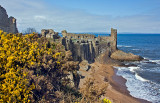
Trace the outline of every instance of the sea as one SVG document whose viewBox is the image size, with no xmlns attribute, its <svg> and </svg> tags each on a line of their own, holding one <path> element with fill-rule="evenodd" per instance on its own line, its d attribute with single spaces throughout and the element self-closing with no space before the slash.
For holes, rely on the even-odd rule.
<svg viewBox="0 0 160 103">
<path fill-rule="evenodd" d="M 139 61 L 133 62 L 123 62 L 127 65 L 131 65 L 133 66 L 125 67 L 115 67 L 117 70 L 118 68 L 117 75 L 121 76 L 127 80 L 126 85 L 130 94 L 134 97 L 142 99 L 149 101 L 153 103 L 160 103 L 160 34 L 118 34 L 117 41 L 118 46 L 117 44 L 118 49 L 125 51 L 123 52 L 131 53 L 142 56 L 145 60 L 138 62 Z M 106 34 L 102 34 L 103 37 Z M 101 34 L 96 34 L 96 36 L 99 35 Z"/>
<path fill-rule="evenodd" d="M 117 70 L 117 75 L 121 76 L 127 80 L 126 83 L 127 88 L 131 95 L 134 97 L 142 99 L 149 101 L 153 103 L 160 103 L 160 34 L 118 34 L 117 37 L 117 44 L 118 49 L 125 51 L 123 52 L 131 53 L 142 56 L 145 60 L 141 61 L 131 62 L 123 62 L 127 65 L 131 65 L 133 66 L 125 67 L 115 67 Z M 97 36 L 108 36 L 108 34 L 102 33 L 89 33 Z"/>
</svg>

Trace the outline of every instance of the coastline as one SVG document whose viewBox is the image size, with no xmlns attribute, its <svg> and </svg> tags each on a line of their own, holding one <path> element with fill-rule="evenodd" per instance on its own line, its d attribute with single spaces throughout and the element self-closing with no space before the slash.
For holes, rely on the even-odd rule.
<svg viewBox="0 0 160 103">
<path fill-rule="evenodd" d="M 112 78 L 112 80 L 111 84 L 114 89 L 123 94 L 129 97 L 130 98 L 131 96 L 131 98 L 136 100 L 137 101 L 141 103 L 152 103 L 150 102 L 149 101 L 134 97 L 131 95 L 130 96 L 130 92 L 128 90 L 126 85 L 125 85 L 127 81 L 126 80 L 126 79 L 121 76 L 116 75 L 116 74 L 118 70 L 116 68 L 112 67 L 114 73 L 113 74 L 111 80 Z"/>
<path fill-rule="evenodd" d="M 108 83 L 108 86 L 106 92 L 102 98 L 106 98 L 110 100 L 111 100 L 112 103 L 151 103 L 151 102 L 131 96 L 125 84 L 126 82 L 126 80 L 121 76 L 116 75 L 117 70 L 114 67 L 113 69 L 113 65 L 105 64 L 101 64 L 97 62 L 96 62 L 92 64 L 90 64 L 91 68 L 90 70 L 86 71 L 84 71 L 81 67 L 80 69 L 81 75 L 85 77 L 80 80 L 80 82 L 79 87 L 82 88 L 83 86 L 84 81 L 88 78 L 92 77 L 91 74 L 93 74 L 91 69 L 94 68 L 95 70 L 95 72 L 94 72 L 96 84 L 98 84 L 100 88 L 104 83 Z"/>
</svg>

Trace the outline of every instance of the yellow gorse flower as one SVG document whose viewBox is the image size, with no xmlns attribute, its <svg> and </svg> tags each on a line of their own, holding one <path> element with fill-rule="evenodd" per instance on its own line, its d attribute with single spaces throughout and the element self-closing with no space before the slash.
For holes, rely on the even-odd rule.
<svg viewBox="0 0 160 103">
<path fill-rule="evenodd" d="M 54 58 L 56 58 L 61 55 L 61 52 L 58 52 L 54 54 L 53 57 Z"/>
<path fill-rule="evenodd" d="M 104 103 L 110 103 L 112 102 L 108 99 L 105 98 L 101 101 Z"/>
</svg>

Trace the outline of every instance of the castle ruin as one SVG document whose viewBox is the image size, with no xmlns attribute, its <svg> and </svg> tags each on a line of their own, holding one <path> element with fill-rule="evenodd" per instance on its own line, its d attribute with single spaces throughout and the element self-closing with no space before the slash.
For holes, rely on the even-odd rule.
<svg viewBox="0 0 160 103">
<path fill-rule="evenodd" d="M 67 31 L 65 30 L 62 31 L 62 35 L 63 37 L 61 39 L 58 35 L 58 32 L 55 32 L 51 29 L 43 29 L 41 30 L 41 34 L 43 37 L 55 39 L 60 39 L 60 40 L 64 46 L 66 50 L 70 50 L 72 52 L 72 56 L 75 61 L 81 61 L 86 60 L 91 63 L 94 62 L 95 58 L 99 56 L 101 54 L 107 52 L 108 57 L 109 56 L 114 52 L 117 50 L 117 30 L 112 28 L 111 29 L 111 35 L 109 36 L 100 36 L 96 37 L 95 35 L 87 34 L 81 34 L 67 33 Z"/>
<path fill-rule="evenodd" d="M 111 27 L 111 32 L 110 36 L 100 36 L 96 37 L 95 35 L 89 34 L 79 34 L 69 33 L 65 30 L 62 31 L 62 36 L 64 37 L 60 38 L 58 35 L 58 32 L 55 32 L 51 29 L 43 29 L 41 30 L 41 34 L 43 37 L 55 39 L 59 39 L 62 43 L 64 46 L 66 50 L 70 50 L 72 52 L 72 56 L 75 61 L 81 61 L 86 60 L 90 63 L 94 62 L 95 58 L 99 56 L 99 55 L 103 53 L 107 53 L 107 54 L 109 58 L 111 54 L 117 50 L 117 30 L 112 28 Z"/>
<path fill-rule="evenodd" d="M 9 19 L 6 11 L 3 7 L 0 6 L 0 29 L 4 31 L 4 32 L 13 33 L 18 33 L 18 30 L 16 24 L 16 19 L 13 17 L 9 17 Z"/>
<path fill-rule="evenodd" d="M 65 47 L 66 50 L 70 50 L 72 53 L 73 58 L 75 61 L 79 61 L 86 60 L 91 63 L 95 61 L 93 60 L 101 54 L 105 52 L 107 52 L 109 57 L 114 51 L 118 50 L 117 49 L 117 30 L 112 28 L 111 29 L 111 35 L 109 36 L 100 36 L 96 37 L 95 35 L 87 34 L 81 34 L 67 33 L 67 31 L 65 30 L 62 31 L 63 38 L 62 39 L 62 43 Z"/>
</svg>

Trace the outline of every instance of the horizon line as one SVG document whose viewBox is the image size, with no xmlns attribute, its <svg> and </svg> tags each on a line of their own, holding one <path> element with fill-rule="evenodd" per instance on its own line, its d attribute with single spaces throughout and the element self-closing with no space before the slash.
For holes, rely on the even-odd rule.
<svg viewBox="0 0 160 103">
<path fill-rule="evenodd" d="M 117 34 L 160 34 L 160 33 L 144 33 L 132 32 L 117 32 Z M 112 32 L 68 32 L 71 33 L 86 33 L 87 34 L 92 33 L 96 34 L 94 33 L 100 34 L 98 33 L 109 34 Z M 60 31 L 59 33 L 61 33 Z"/>
</svg>

